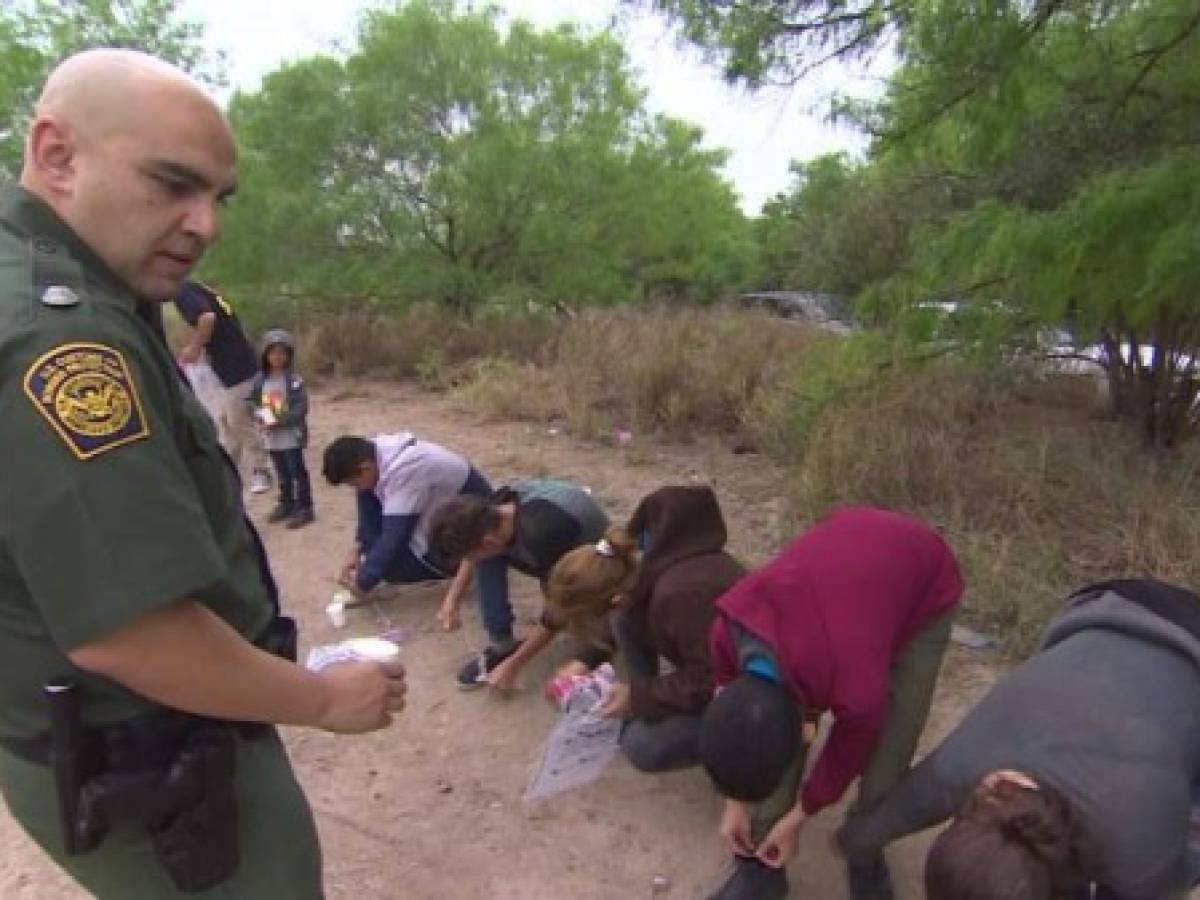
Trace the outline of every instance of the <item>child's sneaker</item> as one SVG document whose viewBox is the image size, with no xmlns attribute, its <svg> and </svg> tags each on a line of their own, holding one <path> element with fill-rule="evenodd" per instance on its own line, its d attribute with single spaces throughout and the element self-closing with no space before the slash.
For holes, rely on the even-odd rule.
<svg viewBox="0 0 1200 900">
<path fill-rule="evenodd" d="M 267 522 L 273 524 L 289 519 L 293 514 L 293 509 L 291 505 L 280 501 L 269 514 L 267 518 Z"/>
<path fill-rule="evenodd" d="M 501 649 L 492 646 L 468 660 L 458 673 L 457 678 L 460 690 L 474 690 L 486 685 L 486 676 L 501 663 L 510 657 L 520 647 L 520 642 L 514 640 L 508 647 Z"/>
<path fill-rule="evenodd" d="M 270 475 L 267 471 L 259 469 L 254 471 L 249 488 L 250 493 L 255 495 L 265 493 L 271 489 L 272 481 Z"/>
<path fill-rule="evenodd" d="M 286 528 L 294 530 L 305 526 L 311 523 L 316 519 L 312 507 L 302 507 L 294 512 L 287 521 Z"/>
</svg>

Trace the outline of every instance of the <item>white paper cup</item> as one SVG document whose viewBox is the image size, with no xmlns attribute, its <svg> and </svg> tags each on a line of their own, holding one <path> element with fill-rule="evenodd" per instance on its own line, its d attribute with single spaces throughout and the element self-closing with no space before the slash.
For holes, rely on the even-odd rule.
<svg viewBox="0 0 1200 900">
<path fill-rule="evenodd" d="M 382 638 L 369 637 L 346 640 L 343 645 L 361 659 L 385 663 L 395 660 L 400 655 L 400 647 L 396 644 Z"/>
<path fill-rule="evenodd" d="M 338 629 L 344 628 L 347 623 L 347 619 L 345 603 L 335 600 L 328 604 L 325 611 L 329 620 L 334 627 Z"/>
</svg>

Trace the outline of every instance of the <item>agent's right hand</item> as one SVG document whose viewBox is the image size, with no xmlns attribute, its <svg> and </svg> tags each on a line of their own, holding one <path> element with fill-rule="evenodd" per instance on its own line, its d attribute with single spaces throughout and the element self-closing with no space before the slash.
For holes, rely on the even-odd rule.
<svg viewBox="0 0 1200 900">
<path fill-rule="evenodd" d="M 750 812 L 747 804 L 731 799 L 726 799 L 720 826 L 720 834 L 728 843 L 733 853 L 740 856 L 753 857 L 757 854 L 751 839 L 751 829 Z"/>
<path fill-rule="evenodd" d="M 398 661 L 386 663 L 362 661 L 336 664 L 317 674 L 325 682 L 326 702 L 316 727 L 336 733 L 359 734 L 381 729 L 392 723 L 392 713 L 401 711 L 404 707 L 407 688 L 404 668 Z"/>
</svg>

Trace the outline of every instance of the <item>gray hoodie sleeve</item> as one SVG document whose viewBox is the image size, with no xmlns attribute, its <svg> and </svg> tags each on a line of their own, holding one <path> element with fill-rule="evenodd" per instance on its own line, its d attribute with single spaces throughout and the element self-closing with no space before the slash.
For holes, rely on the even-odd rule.
<svg viewBox="0 0 1200 900">
<path fill-rule="evenodd" d="M 950 772 L 939 750 L 916 766 L 887 797 L 870 812 L 858 817 L 850 817 L 839 834 L 842 849 L 851 857 L 875 852 L 894 840 L 934 826 L 952 817 L 964 803 L 974 786 L 974 780 L 964 774 Z"/>
</svg>

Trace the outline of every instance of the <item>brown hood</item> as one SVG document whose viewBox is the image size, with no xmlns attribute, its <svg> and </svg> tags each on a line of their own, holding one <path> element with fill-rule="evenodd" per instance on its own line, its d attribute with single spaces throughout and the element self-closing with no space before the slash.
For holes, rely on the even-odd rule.
<svg viewBox="0 0 1200 900">
<path fill-rule="evenodd" d="M 644 553 L 639 583 L 630 594 L 631 607 L 639 606 L 647 599 L 657 579 L 668 569 L 681 561 L 695 556 L 721 552 L 727 540 L 727 532 L 716 496 L 710 487 L 668 486 L 655 491 L 643 498 L 626 527 L 630 534 L 641 543 L 641 536 L 645 533 L 648 550 Z"/>
</svg>

